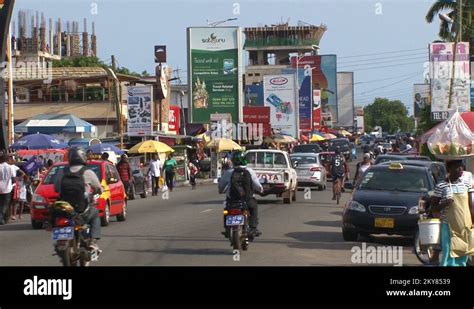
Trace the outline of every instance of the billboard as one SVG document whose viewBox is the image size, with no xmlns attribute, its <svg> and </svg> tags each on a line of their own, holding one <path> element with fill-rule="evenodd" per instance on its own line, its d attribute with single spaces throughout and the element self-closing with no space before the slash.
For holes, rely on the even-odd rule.
<svg viewBox="0 0 474 309">
<path fill-rule="evenodd" d="M 430 53 L 431 100 L 431 114 L 432 120 L 439 121 L 447 119 L 450 110 L 470 111 L 470 81 L 469 58 L 469 43 L 460 41 L 457 45 L 454 72 L 453 67 L 454 43 L 431 43 L 429 47 Z M 451 105 L 448 110 L 451 81 L 453 77 L 453 85 L 451 99 Z"/>
<path fill-rule="evenodd" d="M 168 130 L 176 134 L 180 134 L 180 124 L 181 108 L 177 106 L 173 105 L 170 105 L 169 108 Z"/>
<path fill-rule="evenodd" d="M 299 70 L 293 69 L 283 69 L 282 72 L 284 74 L 296 74 L 297 78 L 297 86 L 299 90 L 299 127 L 302 132 L 312 132 L 312 96 L 311 73 L 303 69 Z"/>
<path fill-rule="evenodd" d="M 430 95 L 430 84 L 414 84 L 414 94 L 413 98 L 414 106 L 414 117 L 416 118 L 420 118 L 421 116 L 421 110 L 425 108 L 426 106 L 430 105 L 429 101 Z"/>
<path fill-rule="evenodd" d="M 127 91 L 128 97 L 127 101 L 128 105 L 128 136 L 151 136 L 153 132 L 153 103 L 152 105 L 153 91 L 152 86 L 128 86 Z"/>
<path fill-rule="evenodd" d="M 232 119 L 237 123 L 241 118 L 239 111 L 239 107 L 241 103 L 241 87 L 242 83 L 241 68 L 241 30 L 237 27 L 212 27 L 199 28 L 187 28 L 188 58 L 188 69 L 189 93 L 191 105 L 191 115 L 193 123 L 209 123 L 210 119 L 210 114 L 216 113 L 227 113 L 232 115 Z"/>
<path fill-rule="evenodd" d="M 312 91 L 313 93 L 313 113 L 312 117 L 313 121 L 313 131 L 315 130 L 319 130 L 321 126 L 321 90 L 316 90 L 316 89 Z"/>
<path fill-rule="evenodd" d="M 298 61 L 297 57 L 292 57 L 291 60 L 292 67 L 296 68 L 296 67 L 304 69 L 307 74 L 312 74 L 312 90 L 321 90 L 321 114 L 327 116 L 325 117 L 332 120 L 327 124 L 329 125 L 338 121 L 337 100 L 337 78 L 336 74 L 337 70 L 336 55 L 314 55 L 310 56 L 301 56 Z"/>
<path fill-rule="evenodd" d="M 263 85 L 247 85 L 249 86 L 245 86 L 245 105 L 248 106 L 264 106 L 263 97 Z"/>
<path fill-rule="evenodd" d="M 243 107 L 243 122 L 246 123 L 269 123 L 270 121 L 270 107 L 251 107 L 245 106 L 247 107 Z"/>
<path fill-rule="evenodd" d="M 295 79 L 295 75 L 291 74 L 282 74 L 278 75 L 264 75 L 264 92 L 265 106 L 270 106 L 270 122 L 273 130 L 281 133 L 290 135 L 296 138 L 299 138 L 298 133 L 298 111 L 296 103 L 297 101 L 295 88 L 296 86 Z"/>
<path fill-rule="evenodd" d="M 337 96 L 338 126 L 347 127 L 354 127 L 354 72 L 337 72 Z"/>
</svg>

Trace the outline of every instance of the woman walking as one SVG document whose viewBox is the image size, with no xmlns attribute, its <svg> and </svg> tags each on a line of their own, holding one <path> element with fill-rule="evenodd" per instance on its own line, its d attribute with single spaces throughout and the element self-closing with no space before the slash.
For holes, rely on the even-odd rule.
<svg viewBox="0 0 474 309">
<path fill-rule="evenodd" d="M 171 152 L 168 156 L 168 158 L 164 163 L 163 167 L 165 172 L 165 177 L 166 185 L 171 192 L 173 191 L 173 184 L 175 174 L 175 170 L 177 163 L 173 158 Z"/>
</svg>

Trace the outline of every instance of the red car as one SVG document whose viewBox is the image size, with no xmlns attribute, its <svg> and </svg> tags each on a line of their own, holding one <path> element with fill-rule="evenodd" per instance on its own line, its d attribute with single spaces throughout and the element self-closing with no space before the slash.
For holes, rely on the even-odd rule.
<svg viewBox="0 0 474 309">
<path fill-rule="evenodd" d="M 108 226 L 111 216 L 116 216 L 118 221 L 126 221 L 126 212 L 127 202 L 125 190 L 123 184 L 120 179 L 118 172 L 112 163 L 103 161 L 87 161 L 87 167 L 96 173 L 103 186 L 104 190 L 98 201 L 95 205 L 99 212 L 99 216 L 101 220 L 101 226 Z M 41 229 L 44 223 L 48 218 L 48 206 L 57 200 L 58 195 L 54 190 L 54 186 L 57 176 L 57 172 L 66 166 L 67 162 L 61 162 L 53 165 L 47 173 L 36 189 L 32 199 L 31 216 L 31 222 L 33 229 Z"/>
</svg>

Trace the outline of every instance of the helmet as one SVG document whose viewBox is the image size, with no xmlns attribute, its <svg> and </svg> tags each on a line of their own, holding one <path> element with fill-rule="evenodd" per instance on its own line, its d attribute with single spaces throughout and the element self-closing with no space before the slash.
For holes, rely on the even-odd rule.
<svg viewBox="0 0 474 309">
<path fill-rule="evenodd" d="M 232 159 L 232 164 L 235 166 L 247 165 L 248 161 L 247 160 L 242 154 L 241 152 L 237 152 L 233 154 Z"/>
<path fill-rule="evenodd" d="M 86 165 L 87 158 L 86 154 L 82 148 L 71 148 L 68 156 L 69 165 Z"/>
<path fill-rule="evenodd" d="M 336 155 L 340 155 L 341 153 L 341 149 L 338 145 L 338 147 L 336 147 L 335 152 Z"/>
</svg>

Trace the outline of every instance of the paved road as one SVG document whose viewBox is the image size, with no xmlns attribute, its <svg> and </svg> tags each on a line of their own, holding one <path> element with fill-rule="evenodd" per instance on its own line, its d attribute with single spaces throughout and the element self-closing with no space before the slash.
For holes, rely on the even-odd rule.
<svg viewBox="0 0 474 309">
<path fill-rule="evenodd" d="M 263 235 L 250 244 L 249 250 L 241 254 L 240 261 L 234 261 L 232 250 L 227 239 L 220 234 L 222 230 L 222 196 L 218 195 L 216 185 L 212 184 L 204 184 L 193 191 L 188 187 L 177 188 L 166 201 L 159 197 L 139 198 L 129 203 L 127 222 L 117 222 L 113 219 L 109 226 L 102 229 L 103 237 L 99 244 L 104 251 L 99 261 L 93 264 L 99 266 L 328 266 L 354 265 L 351 260 L 353 246 L 361 246 L 361 242 L 344 242 L 341 233 L 341 223 L 342 205 L 350 198 L 350 193 L 344 193 L 341 205 L 337 205 L 331 200 L 332 194 L 330 184 L 325 192 L 311 191 L 311 199 L 304 199 L 305 191 L 298 192 L 296 203 L 285 205 L 279 199 L 268 197 L 259 200 L 260 208 L 260 225 Z M 52 256 L 53 248 L 50 233 L 43 230 L 32 230 L 28 215 L 21 221 L 0 227 L 0 266 L 60 266 L 59 257 Z M 379 236 L 361 240 L 376 245 L 404 246 L 404 265 L 420 265 L 412 251 L 410 238 Z"/>
</svg>

